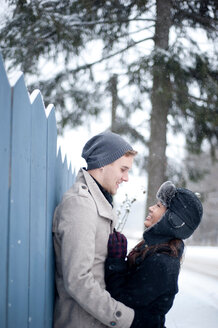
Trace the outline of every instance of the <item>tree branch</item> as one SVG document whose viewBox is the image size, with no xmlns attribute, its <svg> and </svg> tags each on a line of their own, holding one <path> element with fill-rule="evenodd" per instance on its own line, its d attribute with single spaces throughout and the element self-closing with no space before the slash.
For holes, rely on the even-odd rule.
<svg viewBox="0 0 218 328">
<path fill-rule="evenodd" d="M 89 64 L 87 64 L 80 66 L 77 68 L 72 70 L 73 73 L 77 72 L 81 70 L 84 70 L 90 68 L 95 65 L 100 63 L 117 55 L 122 53 L 138 44 L 144 42 L 144 41 L 153 40 L 153 37 L 149 37 L 138 41 L 133 42 L 126 47 L 118 51 L 100 59 L 96 61 Z"/>
<path fill-rule="evenodd" d="M 78 23 L 79 22 L 75 22 L 74 24 L 75 26 L 80 25 L 87 26 L 108 24 L 116 24 L 118 23 L 117 20 L 99 20 L 101 21 L 96 21 L 86 22 L 82 21 Z M 131 18 L 133 19 L 119 20 L 119 23 L 126 23 L 134 21 L 140 21 L 155 22 L 155 19 L 147 18 Z"/>
</svg>

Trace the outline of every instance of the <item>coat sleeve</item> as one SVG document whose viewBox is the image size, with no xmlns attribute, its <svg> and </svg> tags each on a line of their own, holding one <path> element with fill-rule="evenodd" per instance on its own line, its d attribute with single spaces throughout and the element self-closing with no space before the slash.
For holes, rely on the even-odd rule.
<svg viewBox="0 0 218 328">
<path fill-rule="evenodd" d="M 115 322 L 116 327 L 125 328 L 129 328 L 134 316 L 134 311 L 123 304 L 114 300 L 110 295 L 99 283 L 94 277 L 92 271 L 95 255 L 95 244 L 97 224 L 97 220 L 96 209 L 93 205 L 93 200 L 83 195 L 82 196 L 72 197 L 66 199 L 56 215 L 59 219 L 54 228 L 54 232 L 59 241 L 60 247 L 60 252 L 59 267 L 63 271 L 58 274 L 63 275 L 64 287 L 68 294 L 88 313 L 107 326 L 113 326 Z"/>
<path fill-rule="evenodd" d="M 134 271 L 128 272 L 127 268 L 122 260 L 112 259 L 108 258 L 105 264 L 105 277 L 107 289 L 114 298 L 135 309 L 143 308 L 154 314 L 166 314 L 172 305 L 175 295 L 178 291 L 177 280 L 178 280 L 179 266 L 178 261 L 164 254 L 155 254 L 144 260 Z"/>
</svg>

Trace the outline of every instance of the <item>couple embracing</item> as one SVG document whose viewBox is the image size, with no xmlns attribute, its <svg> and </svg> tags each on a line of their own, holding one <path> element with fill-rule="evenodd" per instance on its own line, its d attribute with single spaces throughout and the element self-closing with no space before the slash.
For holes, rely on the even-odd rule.
<svg viewBox="0 0 218 328">
<path fill-rule="evenodd" d="M 127 255 L 127 241 L 125 236 L 115 230 L 117 218 L 113 208 L 113 197 L 116 193 L 120 183 L 128 181 L 128 174 L 136 154 L 131 145 L 118 135 L 111 132 L 103 132 L 91 138 L 85 145 L 82 152 L 82 157 L 86 160 L 87 168 L 80 169 L 75 183 L 64 195 L 62 200 L 55 211 L 53 223 L 53 236 L 56 264 L 56 293 L 54 317 L 54 328 L 82 328 L 99 327 L 136 328 L 160 328 L 165 327 L 165 316 L 173 304 L 175 295 L 178 291 L 178 278 L 184 246 L 183 240 L 190 237 L 201 221 L 202 213 L 202 206 L 200 201 L 192 191 L 184 188 L 177 188 L 172 182 L 168 181 L 162 184 L 157 192 L 157 202 L 149 208 L 149 213 L 145 220 L 145 229 L 141 242 L 137 245 Z"/>
</svg>

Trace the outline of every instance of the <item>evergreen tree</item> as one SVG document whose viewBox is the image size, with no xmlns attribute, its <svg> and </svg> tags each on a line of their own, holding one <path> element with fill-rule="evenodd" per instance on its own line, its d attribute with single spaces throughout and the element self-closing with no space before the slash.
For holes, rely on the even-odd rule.
<svg viewBox="0 0 218 328">
<path fill-rule="evenodd" d="M 0 41 L 1 51 L 12 67 L 16 65 L 34 81 L 29 88 L 38 87 L 42 90 L 46 102 L 52 98 L 60 115 L 60 127 L 70 124 L 83 124 L 88 115 L 98 115 L 105 107 L 105 92 L 112 96 L 112 130 L 121 133 L 128 133 L 135 140 L 140 140 L 144 145 L 149 147 L 147 166 L 149 180 L 148 185 L 148 204 L 153 201 L 156 190 L 163 181 L 170 176 L 166 157 L 167 131 L 171 130 L 175 133 L 184 131 L 188 147 L 192 152 L 199 153 L 204 139 L 210 143 L 212 153 L 217 143 L 218 135 L 218 123 L 217 52 L 211 46 L 211 53 L 203 52 L 199 46 L 200 34 L 207 36 L 208 42 L 215 43 L 217 36 L 217 1 L 205 0 L 168 0 L 96 1 L 84 0 L 40 1 L 8 0 L 11 12 L 0 31 Z M 140 128 L 130 124 L 133 115 L 139 110 L 144 111 L 145 121 Z M 48 77 L 42 74 L 41 62 L 54 61 L 55 68 Z M 88 62 L 87 51 L 98 46 L 101 51 L 98 58 Z M 102 79 L 97 78 L 96 69 L 102 62 L 105 66 Z M 146 134 L 148 111 L 150 115 L 150 139 Z M 122 89 L 126 83 L 127 90 L 124 98 Z M 149 108 L 143 104 L 147 104 L 150 99 Z"/>
</svg>

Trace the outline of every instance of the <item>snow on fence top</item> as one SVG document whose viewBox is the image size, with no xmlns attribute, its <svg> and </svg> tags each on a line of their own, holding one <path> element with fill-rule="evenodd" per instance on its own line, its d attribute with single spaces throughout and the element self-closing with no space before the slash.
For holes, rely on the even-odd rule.
<svg viewBox="0 0 218 328">
<path fill-rule="evenodd" d="M 54 108 L 52 104 L 45 109 L 40 91 L 36 90 L 29 96 L 22 73 L 12 86 L 8 80 L 4 67 L 2 59 L 0 54 L 0 167 L 1 171 L 0 194 L 0 289 L 1 293 L 0 302 L 0 327 L 47 327 L 52 327 L 54 282 L 52 235 L 52 220 L 54 209 L 65 191 L 72 185 L 74 178 L 71 168 L 67 168 L 67 160 L 62 161 L 61 151 L 57 154 L 57 132 Z"/>
</svg>

